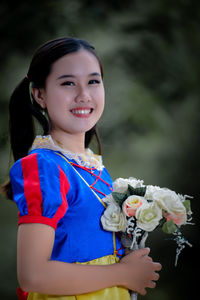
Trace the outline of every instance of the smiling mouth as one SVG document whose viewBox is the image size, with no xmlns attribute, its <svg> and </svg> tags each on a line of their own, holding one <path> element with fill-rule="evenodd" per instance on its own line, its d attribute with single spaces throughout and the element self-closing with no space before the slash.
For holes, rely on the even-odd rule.
<svg viewBox="0 0 200 300">
<path fill-rule="evenodd" d="M 77 109 L 72 109 L 71 112 L 74 116 L 79 117 L 89 117 L 93 111 L 93 108 L 75 108 Z"/>
</svg>

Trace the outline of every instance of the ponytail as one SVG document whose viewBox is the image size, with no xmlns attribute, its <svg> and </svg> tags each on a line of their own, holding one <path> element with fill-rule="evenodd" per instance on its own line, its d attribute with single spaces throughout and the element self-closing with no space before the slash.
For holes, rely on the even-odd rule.
<svg viewBox="0 0 200 300">
<path fill-rule="evenodd" d="M 10 115 L 9 124 L 10 140 L 12 153 L 15 161 L 22 157 L 26 156 L 30 147 L 32 144 L 34 137 L 34 131 L 33 120 L 31 112 L 31 102 L 29 92 L 29 80 L 25 77 L 16 88 L 11 96 L 9 107 L 9 117 Z"/>
<path fill-rule="evenodd" d="M 27 155 L 30 148 L 34 140 L 35 136 L 35 131 L 33 119 L 32 115 L 39 121 L 43 128 L 45 134 L 47 134 L 49 129 L 48 122 L 39 109 L 39 105 L 33 100 L 33 104 L 31 101 L 29 89 L 29 84 L 30 84 L 29 80 L 26 76 L 16 88 L 11 96 L 9 108 L 9 112 L 10 116 L 9 125 L 10 137 L 11 147 L 15 161 Z"/>
<path fill-rule="evenodd" d="M 40 106 L 33 100 L 33 104 L 31 101 L 29 89 L 30 84 L 29 80 L 26 76 L 19 84 L 15 89 L 11 96 L 10 100 L 9 109 L 9 128 L 11 148 L 13 155 L 15 161 L 27 155 L 30 148 L 31 147 L 35 137 L 35 130 L 34 125 L 33 116 L 37 119 L 43 128 L 44 135 L 48 134 L 49 129 L 49 125 L 47 119 L 43 115 L 40 110 Z M 1 189 L 3 193 L 7 195 L 8 198 L 12 199 L 12 190 L 10 180 L 3 185 Z"/>
</svg>

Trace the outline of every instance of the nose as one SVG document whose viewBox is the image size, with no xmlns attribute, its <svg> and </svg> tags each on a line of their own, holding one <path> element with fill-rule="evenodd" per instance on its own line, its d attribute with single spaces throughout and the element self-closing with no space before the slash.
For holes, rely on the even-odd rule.
<svg viewBox="0 0 200 300">
<path fill-rule="evenodd" d="M 91 97 L 89 92 L 87 88 L 85 87 L 80 87 L 77 92 L 77 94 L 75 100 L 78 103 L 82 103 L 80 102 L 84 103 L 89 102 L 91 101 Z"/>
</svg>

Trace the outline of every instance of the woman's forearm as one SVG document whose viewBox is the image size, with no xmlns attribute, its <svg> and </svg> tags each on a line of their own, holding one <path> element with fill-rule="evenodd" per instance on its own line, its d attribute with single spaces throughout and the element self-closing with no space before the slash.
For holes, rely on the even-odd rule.
<svg viewBox="0 0 200 300">
<path fill-rule="evenodd" d="M 54 230 L 48 226 L 40 224 L 21 224 L 18 231 L 17 262 L 17 268 L 19 284 L 23 290 L 30 292 L 35 292 L 43 294 L 72 295 L 87 293 L 108 287 L 117 286 L 123 286 L 129 289 L 134 290 L 142 294 L 146 294 L 145 287 L 155 287 L 155 282 L 159 277 L 156 271 L 161 270 L 161 265 L 157 263 L 153 263 L 151 259 L 148 257 L 149 249 L 143 249 L 137 250 L 122 258 L 121 262 L 115 264 L 102 266 L 94 265 L 84 265 L 50 260 L 54 241 Z"/>
<path fill-rule="evenodd" d="M 123 269 L 123 266 L 118 266 L 118 264 L 103 266 L 93 266 L 55 261 L 50 259 L 54 240 L 54 230 L 48 226 L 45 226 L 41 224 L 23 224 L 19 226 L 18 235 L 17 264 L 18 280 L 21 287 L 26 291 L 48 294 L 67 295 L 81 294 L 111 286 L 121 284 L 120 273 L 117 269 Z"/>
<path fill-rule="evenodd" d="M 23 289 L 29 292 L 35 292 L 43 294 L 71 295 L 81 294 L 90 292 L 113 286 L 123 285 L 123 272 L 121 272 L 124 267 L 117 264 L 102 266 L 92 265 L 94 266 L 67 263 L 56 261 L 49 261 L 41 265 L 33 268 L 32 273 L 21 280 L 21 285 Z"/>
</svg>

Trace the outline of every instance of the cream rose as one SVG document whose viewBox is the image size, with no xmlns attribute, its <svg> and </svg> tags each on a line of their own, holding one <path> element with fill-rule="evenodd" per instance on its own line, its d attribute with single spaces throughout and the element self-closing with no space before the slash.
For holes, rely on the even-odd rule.
<svg viewBox="0 0 200 300">
<path fill-rule="evenodd" d="M 136 211 L 135 218 L 136 216 L 137 222 L 137 226 L 145 231 L 147 231 L 149 232 L 154 230 L 157 225 L 158 227 L 159 223 L 159 222 L 162 218 L 162 209 L 155 203 L 154 202 L 150 203 L 146 202 L 148 203 L 143 203 Z"/>
<path fill-rule="evenodd" d="M 180 225 L 186 224 L 187 218 L 186 208 L 185 207 L 177 194 L 173 191 L 166 189 L 164 190 L 156 191 L 153 195 L 153 200 L 157 202 L 157 203 L 164 211 L 164 216 L 165 216 L 167 220 L 172 220 L 175 224 Z"/>
<path fill-rule="evenodd" d="M 101 222 L 104 229 L 110 231 L 118 232 L 119 231 L 125 231 L 126 229 L 127 222 L 126 217 L 123 213 L 121 209 L 116 203 L 114 199 L 113 199 L 111 195 L 110 194 L 106 202 L 108 203 L 108 205 L 104 212 L 104 213 L 101 218 Z"/>
<path fill-rule="evenodd" d="M 146 199 L 144 197 L 136 196 L 138 195 L 133 195 L 131 196 L 130 196 L 123 202 L 122 209 L 126 216 L 131 217 L 131 216 L 135 216 L 136 211 L 138 208 L 139 207 L 145 202 L 146 202 Z"/>
<path fill-rule="evenodd" d="M 113 191 L 115 192 L 124 193 L 126 192 L 128 188 L 128 184 L 132 186 L 134 188 L 141 187 L 143 185 L 143 181 L 142 180 L 138 180 L 135 178 L 131 177 L 127 179 L 120 178 L 116 179 L 113 184 Z"/>
<path fill-rule="evenodd" d="M 147 185 L 146 188 L 145 198 L 151 200 L 149 199 L 153 200 L 153 197 L 155 193 L 161 191 L 162 189 L 158 186 Z"/>
</svg>

